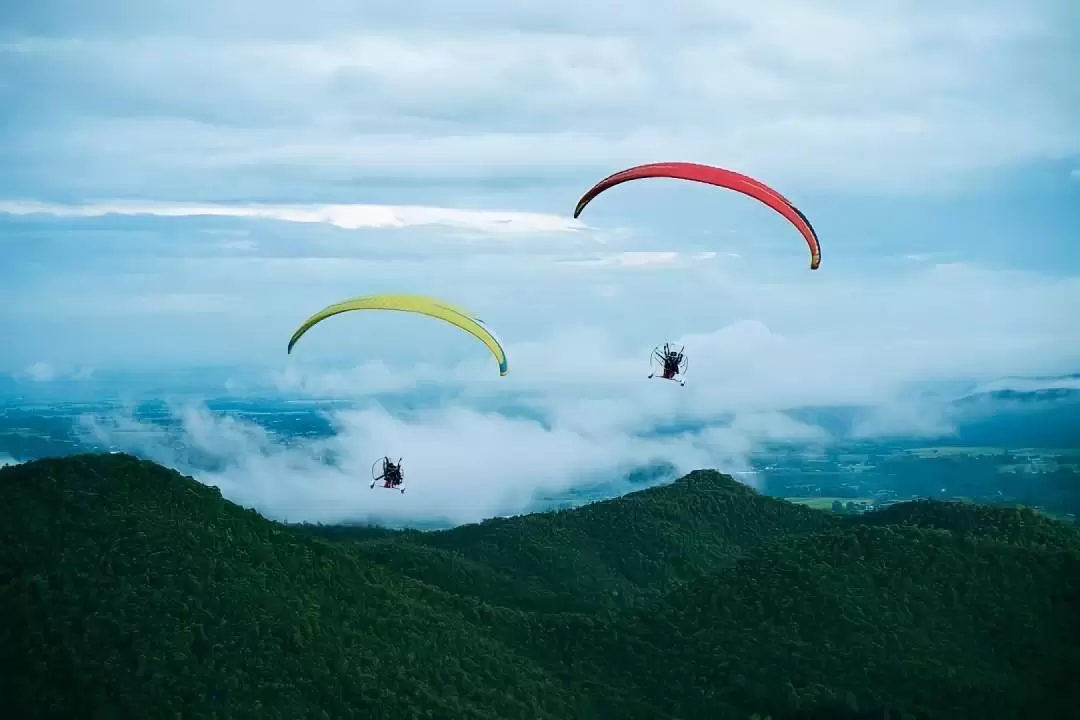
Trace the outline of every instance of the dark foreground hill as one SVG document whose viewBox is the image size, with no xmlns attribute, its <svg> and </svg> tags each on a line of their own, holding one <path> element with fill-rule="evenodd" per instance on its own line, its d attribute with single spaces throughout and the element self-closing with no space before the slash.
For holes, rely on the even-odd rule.
<svg viewBox="0 0 1080 720">
<path fill-rule="evenodd" d="M 441 532 L 404 534 L 369 546 L 372 556 L 388 566 L 451 591 L 521 608 L 565 612 L 630 606 L 666 593 L 676 584 L 730 565 L 742 552 L 778 537 L 838 527 L 837 516 L 763 496 L 742 484 L 713 471 L 695 471 L 671 486 L 644 491 L 574 509 L 494 519 Z"/>
<path fill-rule="evenodd" d="M 351 531 L 283 526 L 226 501 L 217 491 L 154 464 L 123 455 L 83 456 L 0 469 L 0 716 L 24 718 L 741 718 L 760 717 L 1077 718 L 1080 694 L 1080 537 L 1075 530 L 1026 511 L 940 503 L 908 504 L 860 518 L 839 517 L 764 497 L 717 473 L 696 472 L 673 484 L 575 510 L 490 521 L 438 533 Z"/>
</svg>

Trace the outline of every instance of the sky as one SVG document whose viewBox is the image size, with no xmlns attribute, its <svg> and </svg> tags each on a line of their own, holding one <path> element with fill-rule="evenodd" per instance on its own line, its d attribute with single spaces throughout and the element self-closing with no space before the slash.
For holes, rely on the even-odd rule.
<svg viewBox="0 0 1080 720">
<path fill-rule="evenodd" d="M 867 433 L 939 426 L 912 389 L 935 384 L 1063 374 L 1080 369 L 1080 250 L 1075 229 L 1080 221 L 1080 5 L 1068 0 L 850 3 L 765 0 L 738 8 L 712 0 L 593 2 L 381 2 L 233 0 L 100 1 L 91 14 L 71 0 L 17 0 L 0 10 L 0 325 L 0 371 L 25 386 L 90 379 L 97 373 L 230 367 L 216 395 L 263 387 L 296 394 L 359 399 L 450 384 L 460 389 L 419 420 L 374 407 L 338 417 L 338 442 L 358 457 L 345 474 L 317 465 L 318 448 L 281 449 L 241 428 L 231 492 L 277 514 L 326 517 L 365 511 L 371 494 L 340 499 L 366 457 L 388 446 L 423 462 L 435 505 L 455 502 L 463 483 L 485 497 L 460 517 L 511 509 L 537 487 L 574 481 L 576 467 L 614 473 L 647 460 L 735 468 L 763 437 L 818 437 L 820 429 L 791 423 L 782 412 L 807 405 L 855 404 L 875 408 Z M 822 267 L 813 273 L 799 233 L 775 212 L 737 193 L 670 180 L 646 180 L 612 189 L 572 220 L 574 202 L 593 182 L 623 167 L 668 159 L 716 164 L 758 177 L 798 204 L 822 238 Z M 465 307 L 497 330 L 510 355 L 510 375 L 501 379 L 482 345 L 455 329 L 421 317 L 337 317 L 309 333 L 290 357 L 284 347 L 294 328 L 313 311 L 347 297 L 387 291 L 425 293 Z M 688 386 L 646 382 L 648 351 L 665 339 L 687 344 Z M 674 419 L 733 416 L 737 421 L 696 435 L 645 441 L 639 432 Z M 190 437 L 228 433 L 198 407 L 177 410 Z M 543 412 L 545 424 L 479 409 L 492 397 Z M 316 498 L 294 489 L 292 477 L 331 472 Z M 474 456 L 492 451 L 502 477 L 475 478 Z"/>
</svg>

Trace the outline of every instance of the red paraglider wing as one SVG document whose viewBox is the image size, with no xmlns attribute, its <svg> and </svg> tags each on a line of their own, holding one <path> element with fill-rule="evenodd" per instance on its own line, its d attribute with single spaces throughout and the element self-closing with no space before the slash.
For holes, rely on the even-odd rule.
<svg viewBox="0 0 1080 720">
<path fill-rule="evenodd" d="M 798 229 L 806 241 L 811 253 L 811 269 L 817 269 L 820 263 L 821 252 L 817 234 L 804 214 L 776 190 L 755 179 L 737 172 L 711 166 L 686 162 L 664 162 L 637 166 L 615 173 L 600 181 L 582 196 L 575 209 L 574 218 L 578 218 L 586 206 L 597 196 L 611 187 L 637 179 L 661 177 L 694 181 L 734 190 L 754 198 L 767 205 L 782 215 Z"/>
</svg>

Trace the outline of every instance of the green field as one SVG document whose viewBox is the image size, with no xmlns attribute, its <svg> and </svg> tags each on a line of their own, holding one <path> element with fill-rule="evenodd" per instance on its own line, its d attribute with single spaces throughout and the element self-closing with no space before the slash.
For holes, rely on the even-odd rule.
<svg viewBox="0 0 1080 720">
<path fill-rule="evenodd" d="M 930 458 L 956 456 L 974 456 L 978 457 L 1002 455 L 1006 453 L 1006 449 L 997 447 L 928 447 L 909 449 L 901 452 L 901 454 L 913 455 L 920 458 Z"/>
<path fill-rule="evenodd" d="M 1075 449 L 1055 448 L 1008 448 L 972 446 L 970 447 L 936 447 L 914 448 L 899 451 L 895 454 L 902 454 L 913 455 L 920 458 L 930 458 L 956 456 L 967 456 L 984 457 L 1004 455 L 1008 453 L 1016 457 L 1031 458 L 1053 458 L 1065 455 L 1076 455 L 1079 451 Z"/>
<path fill-rule="evenodd" d="M 818 496 L 804 497 L 797 496 L 782 498 L 788 501 L 816 509 L 823 510 L 831 510 L 834 502 L 838 501 L 846 506 L 849 501 L 857 505 L 861 503 L 869 505 L 874 501 L 874 498 L 868 497 L 847 498 L 833 497 L 822 497 Z"/>
<path fill-rule="evenodd" d="M 793 496 L 782 498 L 788 501 L 818 510 L 831 511 L 834 502 L 838 501 L 845 505 L 849 502 L 871 506 L 875 499 L 871 497 L 843 498 L 839 497 L 806 496 Z M 1033 506 L 1031 509 L 1043 515 L 1062 522 L 1071 523 L 1075 521 L 1073 514 Z M 979 500 L 971 498 L 957 496 L 947 498 L 951 502 L 959 502 L 971 504 L 979 504 Z M 1010 503 L 1002 506 L 1011 508 L 1028 507 L 1018 503 Z"/>
</svg>

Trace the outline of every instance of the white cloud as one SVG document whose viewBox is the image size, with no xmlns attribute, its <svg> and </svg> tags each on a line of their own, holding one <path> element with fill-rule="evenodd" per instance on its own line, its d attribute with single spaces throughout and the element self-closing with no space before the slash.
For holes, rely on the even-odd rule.
<svg viewBox="0 0 1080 720">
<path fill-rule="evenodd" d="M 620 289 L 618 285 L 610 284 L 602 284 L 594 287 L 594 292 L 598 297 L 607 298 L 616 298 L 620 293 Z"/>
<path fill-rule="evenodd" d="M 331 522 L 379 518 L 393 520 L 444 519 L 457 523 L 475 521 L 498 514 L 515 514 L 530 508 L 538 496 L 601 481 L 616 481 L 637 467 L 670 461 L 681 474 L 698 467 L 745 468 L 744 454 L 765 427 L 665 438 L 637 437 L 611 430 L 604 422 L 552 426 L 461 406 L 432 410 L 412 419 L 395 418 L 380 408 L 334 413 L 335 435 L 330 439 L 282 444 L 254 425 L 213 415 L 196 405 L 173 409 L 180 426 L 175 435 L 124 416 L 86 419 L 85 429 L 98 441 L 184 469 L 186 464 L 178 448 L 183 447 L 223 464 L 221 471 L 200 473 L 201 481 L 219 486 L 226 497 L 280 519 Z M 371 463 L 384 454 L 403 457 L 408 491 L 404 496 L 369 489 Z"/>
<path fill-rule="evenodd" d="M 100 367 L 167 361 L 171 364 L 284 364 L 284 346 L 292 330 L 311 313 L 343 298 L 375 292 L 421 292 L 467 308 L 489 323 L 512 348 L 510 383 L 529 376 L 545 379 L 568 373 L 610 375 L 609 358 L 644 358 L 653 344 L 682 337 L 692 348 L 692 373 L 713 372 L 697 359 L 706 354 L 722 388 L 726 377 L 740 377 L 731 395 L 836 399 L 876 393 L 875 387 L 945 376 L 979 380 L 1018 374 L 1042 375 L 1074 371 L 1080 360 L 1073 308 L 1080 305 L 1080 278 L 931 262 L 880 264 L 870 269 L 807 271 L 797 238 L 784 237 L 790 250 L 784 263 L 752 252 L 741 258 L 694 259 L 693 252 L 648 250 L 583 256 L 594 263 L 567 262 L 566 249 L 536 242 L 532 255 L 441 252 L 404 259 L 373 256 L 371 247 L 388 243 L 361 243 L 350 257 L 176 257 L 171 239 L 151 245 L 147 253 L 115 252 L 100 262 L 96 247 L 79 262 L 6 289 L 5 332 L 21 341 L 5 348 L 0 361 L 13 371 L 44 357 L 61 364 Z M 430 378 L 470 358 L 487 366 L 490 358 L 462 332 L 431 319 L 373 314 L 332 319 L 312 333 L 292 362 L 360 365 L 380 358 L 397 366 L 422 360 L 431 364 Z M 593 356 L 599 332 L 616 348 L 583 366 L 570 367 L 569 357 Z M 573 325 L 590 329 L 546 348 L 543 338 L 570 337 Z"/>
<path fill-rule="evenodd" d="M 948 416 L 947 409 L 940 400 L 932 401 L 924 398 L 912 397 L 901 401 L 873 408 L 868 414 L 857 422 L 852 430 L 852 438 L 869 439 L 879 437 L 945 437 L 953 434 L 956 428 Z"/>
<path fill-rule="evenodd" d="M 445 369 L 419 364 L 406 373 L 396 373 L 385 362 L 375 361 L 352 368 L 315 372 L 305 371 L 296 364 L 291 364 L 283 370 L 273 372 L 271 376 L 274 388 L 283 393 L 324 398 L 331 397 L 354 397 L 358 394 L 406 391 L 420 383 L 433 383 L 445 379 Z"/>
<path fill-rule="evenodd" d="M 702 466 L 743 473 L 749 456 L 766 441 L 830 442 L 823 429 L 795 420 L 784 411 L 811 406 L 852 405 L 866 408 L 853 429 L 854 436 L 933 435 L 952 430 L 944 403 L 920 391 L 931 382 L 987 382 L 1000 376 L 1055 376 L 1080 367 L 1080 338 L 1070 331 L 1080 299 L 1080 280 L 964 266 L 920 264 L 884 276 L 840 276 L 823 285 L 805 269 L 798 280 L 772 283 L 742 271 L 710 286 L 716 267 L 699 276 L 684 272 L 682 285 L 656 284 L 653 292 L 627 294 L 617 304 L 575 305 L 596 287 L 587 283 L 575 294 L 544 293 L 542 322 L 507 338 L 511 375 L 500 378 L 484 348 L 452 327 L 437 341 L 439 323 L 417 321 L 417 333 L 390 334 L 391 344 L 371 343 L 404 320 L 364 318 L 328 334 L 270 372 L 249 371 L 242 379 L 251 391 L 270 384 L 287 393 L 352 402 L 358 409 L 333 413 L 335 436 L 324 440 L 294 440 L 287 443 L 242 422 L 215 418 L 198 407 L 177 409 L 181 433 L 149 432 L 127 417 L 97 424 L 98 439 L 184 468 L 183 447 L 216 459 L 223 468 L 199 478 L 221 486 L 227 497 L 289 520 L 446 518 L 456 523 L 525 510 L 533 497 L 624 475 L 639 466 L 669 463 L 682 473 Z M 667 338 L 686 345 L 690 361 L 687 387 L 646 378 L 650 346 Z M 405 457 L 410 489 L 404 497 L 367 489 L 370 463 L 384 454 Z M 505 311 L 518 320 L 537 298 L 526 294 Z M 432 398 L 418 410 L 393 395 Z M 672 314 L 673 292 L 695 299 Z"/>
<path fill-rule="evenodd" d="M 971 394 L 1012 391 L 1010 392 L 1029 393 L 1050 390 L 1080 390 L 1080 376 L 1075 375 L 1070 377 L 1037 377 L 1025 378 L 1021 377 L 1003 378 L 978 385 Z"/>
<path fill-rule="evenodd" d="M 252 205 L 244 206 L 155 202 L 115 202 L 94 204 L 66 205 L 35 202 L 0 201 L 0 213 L 16 215 L 45 214 L 61 217 L 84 218 L 112 215 L 146 215 L 160 217 L 225 217 L 274 220 L 298 223 L 322 223 L 349 230 L 365 228 L 400 228 L 430 225 L 440 225 L 494 234 L 541 233 L 568 232 L 583 229 L 583 225 L 575 220 L 554 215 L 524 212 L 506 212 L 414 206 L 352 205 Z M 237 249 L 252 249 L 251 241 L 233 241 L 229 245 Z"/>
<path fill-rule="evenodd" d="M 48 382 L 54 380 L 57 374 L 54 368 L 49 364 L 42 361 L 38 361 L 25 368 L 24 374 L 32 380 L 36 382 Z"/>
<path fill-rule="evenodd" d="M 61 368 L 51 363 L 39 360 L 32 363 L 15 376 L 22 377 L 36 383 L 48 383 L 56 380 L 67 379 L 81 381 L 88 380 L 95 374 L 92 367 L 65 367 Z"/>
<path fill-rule="evenodd" d="M 763 174 L 779 183 L 875 192 L 931 193 L 1002 168 L 1043 160 L 1059 160 L 1080 152 L 1080 116 L 1070 67 L 1076 40 L 1073 3 L 1063 0 L 1019 4 L 998 0 L 945 5 L 915 2 L 860 6 L 778 0 L 739 7 L 703 0 L 675 0 L 661 12 L 644 0 L 617 6 L 546 2 L 543 10 L 486 1 L 474 3 L 454 17 L 434 6 L 407 16 L 377 8 L 349 9 L 328 0 L 307 7 L 311 18 L 293 28 L 270 20 L 244 27 L 227 22 L 206 33 L 203 17 L 223 18 L 208 1 L 117 20 L 109 34 L 80 29 L 73 17 L 68 37 L 23 37 L 8 41 L 1 51 L 27 74 L 12 78 L 13 107 L 23 108 L 9 140 L 27 162 L 15 169 L 41 187 L 145 196 L 278 195 L 280 187 L 301 187 L 316 196 L 356 194 L 356 183 L 408 178 L 428 184 L 484 181 L 492 192 L 517 180 L 581 179 L 631 163 L 691 157 Z M 51 110 L 47 123 L 29 115 L 42 106 Z M 280 16 L 260 5 L 249 14 Z M 47 166 L 83 171 L 44 173 Z M 475 184 L 456 192 L 475 195 Z"/>
<path fill-rule="evenodd" d="M 535 498 L 605 480 L 617 483 L 637 467 L 670 464 L 680 474 L 699 467 L 716 467 L 753 483 L 747 458 L 765 442 L 827 443 L 833 439 L 821 428 L 794 419 L 784 411 L 801 407 L 840 404 L 865 406 L 851 433 L 856 437 L 935 435 L 951 432 L 945 401 L 919 394 L 923 383 L 999 373 L 1002 368 L 1029 373 L 1075 365 L 1080 358 L 1080 344 L 1047 344 L 1058 324 L 1024 330 L 1024 308 L 1012 317 L 992 313 L 982 325 L 965 318 L 965 333 L 953 331 L 948 314 L 937 312 L 938 325 L 916 337 L 905 336 L 901 319 L 880 314 L 894 307 L 869 291 L 862 293 L 861 311 L 889 319 L 886 327 L 859 326 L 858 335 L 841 332 L 826 319 L 800 327 L 800 318 L 783 325 L 743 319 L 713 331 L 683 335 L 691 360 L 687 387 L 647 379 L 646 349 L 597 327 L 564 327 L 537 341 L 510 343 L 511 375 L 501 379 L 481 353 L 455 366 L 420 350 L 414 360 L 396 365 L 380 361 L 330 371 L 298 362 L 255 382 L 274 382 L 282 392 L 354 402 L 358 409 L 333 412 L 334 436 L 319 440 L 293 439 L 286 443 L 251 424 L 214 416 L 199 406 L 174 407 L 179 429 L 150 428 L 126 416 L 102 419 L 88 425 L 99 441 L 186 469 L 185 451 L 214 459 L 222 469 L 196 474 L 205 482 L 220 486 L 227 497 L 278 518 L 317 521 L 442 519 L 461 523 L 529 509 Z M 409 489 L 405 496 L 368 489 L 370 464 L 384 454 L 404 457 Z M 979 297 L 980 279 L 999 279 L 968 269 L 944 269 L 950 291 Z M 403 412 L 393 396 L 418 388 L 434 399 Z M 1014 282 L 1012 300 L 1023 303 L 1033 289 Z M 920 296 L 931 305 L 940 301 L 924 278 Z M 925 325 L 932 316 L 917 306 L 909 311 Z"/>
<path fill-rule="evenodd" d="M 578 265 L 593 265 L 627 267 L 644 267 L 662 265 L 672 265 L 680 260 L 680 253 L 671 251 L 627 251 L 627 252 L 599 254 L 591 258 L 562 260 L 563 263 Z"/>
</svg>

